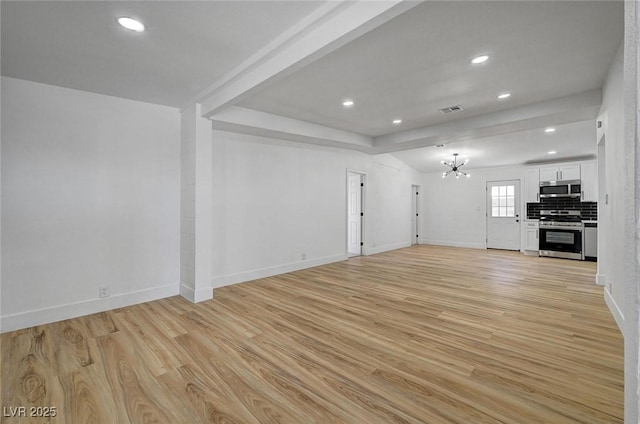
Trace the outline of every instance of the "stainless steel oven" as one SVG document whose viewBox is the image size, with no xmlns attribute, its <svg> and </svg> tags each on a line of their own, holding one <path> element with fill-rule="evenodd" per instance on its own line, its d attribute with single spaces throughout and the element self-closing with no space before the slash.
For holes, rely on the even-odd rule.
<svg viewBox="0 0 640 424">
<path fill-rule="evenodd" d="M 545 198 L 568 197 L 580 198 L 582 193 L 581 188 L 581 180 L 568 180 L 566 181 L 548 181 L 540 182 L 540 198 Z"/>
<path fill-rule="evenodd" d="M 541 210 L 539 230 L 540 234 L 539 241 L 539 252 L 540 256 L 545 256 L 571 259 L 584 260 L 583 246 L 584 244 L 584 228 L 581 220 L 579 211 L 549 211 Z"/>
</svg>

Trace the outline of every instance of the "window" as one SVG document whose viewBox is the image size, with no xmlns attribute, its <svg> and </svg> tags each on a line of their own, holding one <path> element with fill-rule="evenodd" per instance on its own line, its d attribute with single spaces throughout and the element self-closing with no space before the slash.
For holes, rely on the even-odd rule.
<svg viewBox="0 0 640 424">
<path fill-rule="evenodd" d="M 503 185 L 501 186 L 493 186 L 491 189 L 491 200 L 492 204 L 491 211 L 491 217 L 515 217 L 515 185 Z"/>
</svg>

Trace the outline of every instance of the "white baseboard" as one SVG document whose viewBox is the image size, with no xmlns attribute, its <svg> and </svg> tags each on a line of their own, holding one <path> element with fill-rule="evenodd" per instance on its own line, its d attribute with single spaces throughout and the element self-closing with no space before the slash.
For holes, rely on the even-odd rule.
<svg viewBox="0 0 640 424">
<path fill-rule="evenodd" d="M 625 320 L 624 315 L 620 309 L 612 296 L 609 291 L 605 287 L 604 293 L 605 297 L 605 301 L 617 324 L 624 338 L 625 335 Z"/>
<path fill-rule="evenodd" d="M 437 245 L 441 246 L 458 247 L 469 248 L 482 249 L 486 249 L 486 243 L 464 242 L 452 241 L 429 239 L 422 239 L 421 245 L 422 244 Z"/>
<path fill-rule="evenodd" d="M 223 276 L 219 276 L 212 278 L 212 288 L 216 288 L 224 286 L 258 279 L 300 270 L 346 260 L 348 259 L 347 254 L 337 255 L 311 259 L 287 264 L 269 267 L 233 274 Z"/>
<path fill-rule="evenodd" d="M 381 246 L 371 247 L 367 247 L 364 253 L 366 255 L 371 255 L 385 252 L 402 248 L 411 247 L 411 241 L 407 241 L 405 242 L 401 242 L 389 244 Z"/>
<path fill-rule="evenodd" d="M 6 332 L 59 321 L 137 304 L 160 299 L 172 296 L 179 294 L 179 283 L 156 287 L 120 294 L 113 295 L 107 298 L 99 298 L 67 304 L 55 306 L 19 313 L 7 315 L 0 317 L 0 332 Z"/>
<path fill-rule="evenodd" d="M 182 283 L 180 285 L 180 295 L 186 299 L 193 303 L 198 303 L 204 301 L 209 300 L 213 298 L 213 287 L 208 287 L 203 289 L 195 290 L 191 287 Z"/>
<path fill-rule="evenodd" d="M 596 274 L 596 278 L 595 281 L 597 285 L 600 285 L 605 286 L 606 284 L 606 276 L 602 274 Z"/>
</svg>

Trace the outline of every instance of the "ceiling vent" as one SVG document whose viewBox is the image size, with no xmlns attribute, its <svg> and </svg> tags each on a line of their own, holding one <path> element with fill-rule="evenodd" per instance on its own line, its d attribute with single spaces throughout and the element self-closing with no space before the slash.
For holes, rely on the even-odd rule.
<svg viewBox="0 0 640 424">
<path fill-rule="evenodd" d="M 456 106 L 447 107 L 445 108 L 439 109 L 441 113 L 448 114 L 448 113 L 459 112 L 463 110 L 463 109 L 460 105 L 456 105 Z"/>
</svg>

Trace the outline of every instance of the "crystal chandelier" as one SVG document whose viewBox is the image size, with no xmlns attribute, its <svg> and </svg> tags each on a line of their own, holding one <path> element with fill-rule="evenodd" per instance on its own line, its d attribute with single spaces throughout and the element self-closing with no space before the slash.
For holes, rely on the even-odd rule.
<svg viewBox="0 0 640 424">
<path fill-rule="evenodd" d="M 466 176 L 468 179 L 471 175 L 459 169 L 468 162 L 468 158 L 462 163 L 458 164 L 457 159 L 458 153 L 454 153 L 453 156 L 454 156 L 453 160 L 449 162 L 441 161 L 441 163 L 451 168 L 451 169 L 447 171 L 442 173 L 442 178 L 444 178 L 451 173 L 454 173 L 455 177 L 458 178 L 462 175 Z"/>
</svg>

